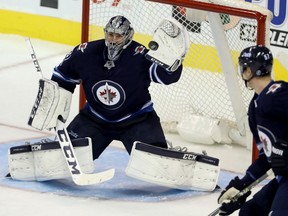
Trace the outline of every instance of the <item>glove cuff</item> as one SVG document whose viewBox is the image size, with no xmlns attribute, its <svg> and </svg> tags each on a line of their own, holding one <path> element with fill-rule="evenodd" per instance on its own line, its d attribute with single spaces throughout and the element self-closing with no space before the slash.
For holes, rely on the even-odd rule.
<svg viewBox="0 0 288 216">
<path fill-rule="evenodd" d="M 244 187 L 248 186 L 250 184 L 254 181 L 256 180 L 254 179 L 250 176 L 250 175 L 246 173 L 246 174 L 241 180 L 243 184 Z"/>
</svg>

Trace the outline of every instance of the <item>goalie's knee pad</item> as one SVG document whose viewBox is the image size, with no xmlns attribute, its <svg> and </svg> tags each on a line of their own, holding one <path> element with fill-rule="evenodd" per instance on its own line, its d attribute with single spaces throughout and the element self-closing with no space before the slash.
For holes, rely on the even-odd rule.
<svg viewBox="0 0 288 216">
<path fill-rule="evenodd" d="M 66 178 L 70 177 L 70 173 L 64 156 L 58 142 L 54 141 L 55 142 L 40 143 L 18 146 L 10 148 L 8 155 L 8 163 L 10 175 L 12 179 L 19 180 L 30 181 L 34 180 L 41 181 L 56 179 Z M 75 151 L 78 160 L 83 172 L 88 173 L 92 173 L 94 170 L 94 165 L 92 155 L 92 146 L 90 138 L 81 138 L 72 140 Z"/>
<path fill-rule="evenodd" d="M 56 127 L 58 118 L 60 115 L 64 122 L 67 120 L 70 110 L 71 101 L 72 97 L 72 93 L 58 86 L 58 83 L 48 79 L 39 79 L 39 88 L 36 100 L 33 107 L 28 121 L 28 125 L 40 130 L 47 129 L 51 129 Z"/>
<path fill-rule="evenodd" d="M 135 142 L 131 153 L 129 162 L 126 171 L 127 175 L 138 179 L 157 184 L 173 188 L 184 190 L 213 191 L 216 187 L 220 171 L 219 163 L 219 159 L 204 155 L 191 152 L 182 152 L 164 149 L 138 142 Z"/>
</svg>

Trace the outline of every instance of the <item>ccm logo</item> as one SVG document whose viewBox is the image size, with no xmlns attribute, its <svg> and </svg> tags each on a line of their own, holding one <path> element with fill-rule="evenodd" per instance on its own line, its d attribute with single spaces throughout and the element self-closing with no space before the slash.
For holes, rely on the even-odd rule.
<svg viewBox="0 0 288 216">
<path fill-rule="evenodd" d="M 188 160 L 196 160 L 197 156 L 198 155 L 188 154 L 184 154 L 183 157 L 183 159 Z"/>
<path fill-rule="evenodd" d="M 77 167 L 78 165 L 75 157 L 73 153 L 73 150 L 70 145 L 67 131 L 66 132 L 63 128 L 62 130 L 58 130 L 57 132 L 61 145 L 62 148 L 65 154 L 66 159 L 70 169 L 73 174 L 80 174 L 80 170 Z"/>
<path fill-rule="evenodd" d="M 31 145 L 31 150 L 34 151 L 40 151 L 42 146 L 43 145 Z"/>
</svg>

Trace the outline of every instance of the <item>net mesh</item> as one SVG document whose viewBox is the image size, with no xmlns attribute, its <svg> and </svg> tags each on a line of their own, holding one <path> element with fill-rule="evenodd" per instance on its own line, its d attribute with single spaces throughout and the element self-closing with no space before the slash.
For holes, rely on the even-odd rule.
<svg viewBox="0 0 288 216">
<path fill-rule="evenodd" d="M 123 15 L 131 22 L 135 31 L 134 39 L 148 47 L 148 43 L 152 38 L 153 32 L 164 18 L 169 18 L 174 17 L 188 29 L 191 45 L 183 63 L 184 70 L 180 80 L 174 84 L 166 86 L 152 83 L 149 89 L 151 93 L 155 108 L 163 123 L 164 129 L 173 130 L 179 121 L 190 114 L 204 115 L 216 119 L 221 119 L 228 122 L 233 126 L 236 121 L 224 76 L 222 69 L 226 65 L 221 65 L 217 51 L 209 22 L 206 18 L 201 22 L 196 22 L 187 18 L 187 9 L 182 7 L 146 1 L 145 0 L 97 1 L 91 1 L 90 12 L 89 40 L 99 39 L 104 37 L 103 28 L 111 17 L 117 15 Z M 227 12 L 220 15 L 232 58 L 236 68 L 238 57 L 241 50 L 246 47 L 256 44 L 256 38 L 257 20 L 234 16 L 232 16 Z M 252 96 L 252 92 L 246 89 L 240 77 L 238 75 L 238 82 L 246 108 L 249 101 Z M 203 15 L 207 11 L 195 10 L 191 12 L 198 16 Z"/>
</svg>

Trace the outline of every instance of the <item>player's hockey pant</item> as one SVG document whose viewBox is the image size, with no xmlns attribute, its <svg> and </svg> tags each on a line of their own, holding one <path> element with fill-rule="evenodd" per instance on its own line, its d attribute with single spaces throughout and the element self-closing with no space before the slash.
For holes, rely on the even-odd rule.
<svg viewBox="0 0 288 216">
<path fill-rule="evenodd" d="M 283 179 L 278 183 L 275 178 L 266 185 L 258 192 L 254 195 L 252 199 L 246 202 L 240 209 L 239 216 L 288 216 L 288 179 Z"/>
</svg>

